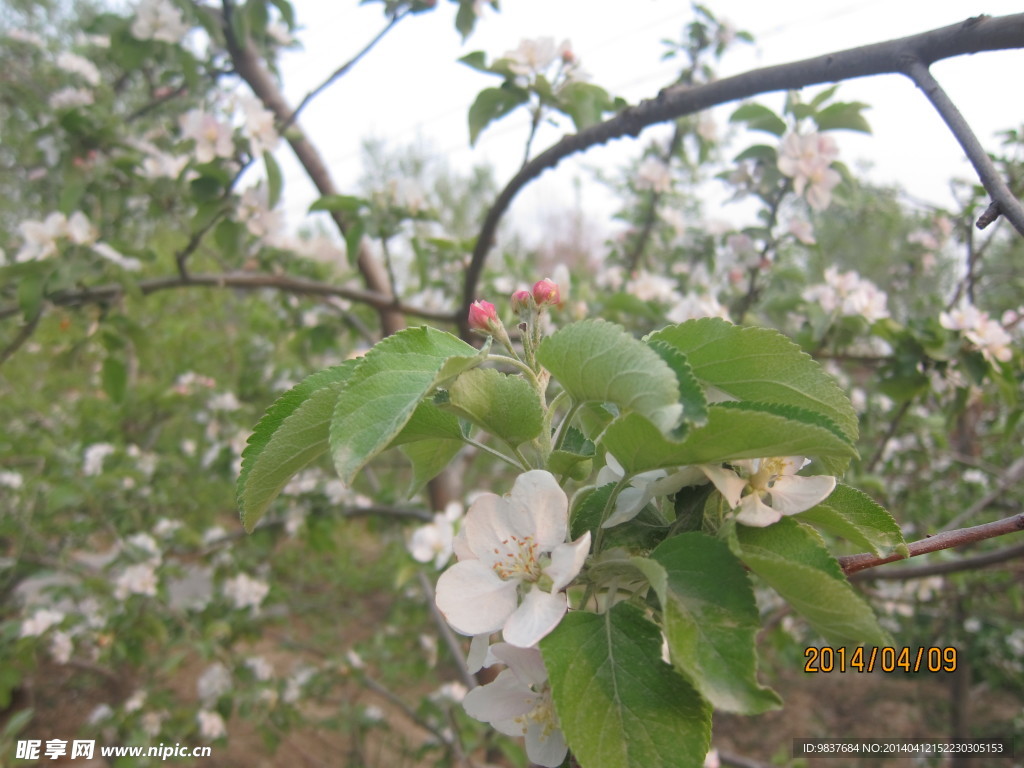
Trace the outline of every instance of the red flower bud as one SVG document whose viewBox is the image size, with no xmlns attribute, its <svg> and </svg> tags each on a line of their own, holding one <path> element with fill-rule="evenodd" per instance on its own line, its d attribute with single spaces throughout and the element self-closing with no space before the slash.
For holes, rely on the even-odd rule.
<svg viewBox="0 0 1024 768">
<path fill-rule="evenodd" d="M 538 306 L 553 306 L 561 303 L 560 291 L 558 285 L 549 278 L 546 278 L 534 284 L 532 294 L 534 300 Z"/>
<path fill-rule="evenodd" d="M 497 316 L 496 309 L 494 305 L 486 301 L 480 300 L 472 303 L 469 310 L 468 319 L 470 329 L 490 334 L 495 326 L 500 326 L 500 321 Z"/>
<path fill-rule="evenodd" d="M 531 295 L 529 291 L 525 290 L 516 290 L 511 297 L 512 310 L 518 314 L 526 310 L 530 307 Z"/>
</svg>

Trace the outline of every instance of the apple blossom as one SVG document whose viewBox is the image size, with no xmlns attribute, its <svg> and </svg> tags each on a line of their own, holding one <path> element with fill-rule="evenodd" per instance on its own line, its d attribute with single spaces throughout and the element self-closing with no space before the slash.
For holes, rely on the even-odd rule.
<svg viewBox="0 0 1024 768">
<path fill-rule="evenodd" d="M 90 85 L 94 87 L 99 85 L 101 78 L 100 72 L 92 61 L 79 55 L 65 51 L 58 55 L 56 62 L 58 67 L 72 74 L 78 75 Z"/>
<path fill-rule="evenodd" d="M 213 115 L 201 109 L 193 109 L 182 115 L 179 119 L 183 139 L 195 141 L 194 153 L 199 163 L 208 163 L 217 158 L 231 158 L 234 153 L 232 130 L 228 124 L 221 122 Z"/>
<path fill-rule="evenodd" d="M 466 712 L 475 719 L 490 723 L 496 730 L 507 735 L 525 737 L 527 757 L 535 764 L 551 768 L 561 765 L 568 750 L 554 711 L 547 674 L 540 651 L 533 648 L 520 648 L 504 643 L 498 643 L 488 650 L 488 664 L 503 663 L 507 666 L 491 683 L 473 689 L 466 694 L 463 703 Z"/>
<path fill-rule="evenodd" d="M 155 40 L 175 44 L 180 43 L 189 30 L 189 26 L 185 22 L 180 11 L 168 0 L 142 0 L 137 7 L 134 20 L 130 28 L 131 35 L 140 40 Z"/>
<path fill-rule="evenodd" d="M 997 321 L 991 319 L 987 313 L 970 304 L 966 304 L 959 308 L 940 313 L 939 321 L 944 329 L 961 331 L 966 339 L 976 346 L 987 360 L 992 363 L 996 361 L 1005 362 L 1011 359 L 1012 353 L 1009 345 L 1013 339 Z"/>
<path fill-rule="evenodd" d="M 493 328 L 500 324 L 495 306 L 491 303 L 483 300 L 479 300 L 472 303 L 469 310 L 468 322 L 471 329 L 480 332 L 489 334 L 493 332 Z"/>
<path fill-rule="evenodd" d="M 802 457 L 777 457 L 769 458 L 731 461 L 728 468 L 718 465 L 699 465 L 701 469 L 715 486 L 731 509 L 737 510 L 736 520 L 746 526 L 765 527 L 780 520 L 783 515 L 791 515 L 806 511 L 826 499 L 836 487 L 836 479 L 830 475 L 800 476 L 795 474 L 810 461 Z"/>
<path fill-rule="evenodd" d="M 210 710 L 200 710 L 197 714 L 197 721 L 199 725 L 199 734 L 201 738 L 208 740 L 215 740 L 223 737 L 227 735 L 226 726 L 222 716 L 218 712 Z"/>
<path fill-rule="evenodd" d="M 665 470 L 654 470 L 637 474 L 630 478 L 630 486 L 622 490 L 617 496 L 614 512 L 601 524 L 604 529 L 627 522 L 635 518 L 648 503 L 656 497 L 675 493 L 683 487 L 706 483 L 707 479 L 702 471 L 695 467 L 684 467 L 670 473 Z M 619 481 L 626 474 L 620 464 L 610 452 L 606 457 L 606 466 L 598 473 L 597 486 Z"/>
<path fill-rule="evenodd" d="M 523 289 L 514 292 L 511 296 L 511 305 L 514 312 L 521 314 L 528 311 L 532 305 L 533 299 L 531 292 Z"/>
<path fill-rule="evenodd" d="M 838 173 L 830 165 L 838 157 L 838 149 L 833 139 L 829 136 L 817 133 L 803 134 L 789 133 L 782 139 L 777 164 L 781 173 L 792 178 L 796 193 L 805 197 L 809 205 L 816 210 L 823 210 L 828 207 L 831 201 L 831 190 L 842 180 Z"/>
<path fill-rule="evenodd" d="M 672 177 L 668 166 L 662 160 L 649 156 L 642 161 L 637 169 L 635 184 L 637 189 L 653 191 L 659 193 L 665 193 L 671 190 L 672 184 Z"/>
<path fill-rule="evenodd" d="M 421 526 L 414 531 L 408 543 L 408 549 L 414 560 L 425 563 L 434 560 L 434 566 L 439 569 L 443 567 L 453 554 L 453 543 L 456 523 L 462 517 L 463 507 L 458 501 L 447 504 L 444 511 L 435 514 L 431 523 Z"/>
<path fill-rule="evenodd" d="M 568 542 L 568 498 L 552 474 L 543 470 L 532 470 L 517 477 L 510 495 L 502 497 L 489 493 L 482 494 L 471 505 L 453 547 L 459 561 L 442 574 L 437 584 L 436 604 L 450 625 L 459 633 L 474 636 L 502 630 L 505 641 L 520 647 L 533 646 L 556 627 L 568 609 L 568 597 L 562 592 L 580 571 L 590 547 L 590 532 L 586 533 L 574 542 Z"/>
<path fill-rule="evenodd" d="M 561 301 L 559 286 L 549 278 L 545 278 L 535 283 L 532 289 L 532 295 L 538 307 L 559 305 Z"/>
</svg>

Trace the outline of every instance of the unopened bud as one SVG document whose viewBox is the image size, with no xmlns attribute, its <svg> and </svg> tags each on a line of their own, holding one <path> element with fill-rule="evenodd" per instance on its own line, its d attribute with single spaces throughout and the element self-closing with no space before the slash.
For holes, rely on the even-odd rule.
<svg viewBox="0 0 1024 768">
<path fill-rule="evenodd" d="M 532 291 L 532 295 L 534 300 L 538 306 L 554 306 L 560 304 L 561 300 L 559 288 L 557 284 L 548 277 L 534 284 Z"/>
<path fill-rule="evenodd" d="M 479 300 L 472 303 L 469 309 L 468 320 L 470 329 L 484 333 L 491 334 L 494 332 L 494 328 L 501 325 L 494 305 L 487 301 Z"/>
<path fill-rule="evenodd" d="M 529 291 L 522 289 L 514 292 L 511 297 L 511 304 L 513 311 L 519 314 L 528 310 L 531 304 L 532 297 Z"/>
</svg>

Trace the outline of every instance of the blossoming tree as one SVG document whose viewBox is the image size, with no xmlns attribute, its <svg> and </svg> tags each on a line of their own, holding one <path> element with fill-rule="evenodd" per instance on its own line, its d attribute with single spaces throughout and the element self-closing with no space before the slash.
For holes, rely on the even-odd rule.
<svg viewBox="0 0 1024 768">
<path fill-rule="evenodd" d="M 985 18 L 862 49 L 718 80 L 712 66 L 742 35 L 701 6 L 668 54 L 681 60 L 678 82 L 634 106 L 588 81 L 570 43 L 531 39 L 495 58 L 479 50 L 460 59 L 495 85 L 484 87 L 468 111 L 469 142 L 516 109 L 530 115 L 523 164 L 468 236 L 405 178 L 373 191 L 344 194 L 301 126 L 301 112 L 321 88 L 292 108 L 275 77 L 275 63 L 298 27 L 288 0 L 209 3 L 142 0 L 128 14 L 94 13 L 79 38 L 46 40 L 27 26 L 4 30 L 32 71 L 46 74 L 48 93 L 25 92 L 11 131 L 25 142 L 5 221 L 0 314 L 12 328 L 0 362 L 14 366 L 53 315 L 58 330 L 73 307 L 98 305 L 97 386 L 105 402 L 131 407 L 143 332 L 128 305 L 156 294 L 202 287 L 279 293 L 275 328 L 311 325 L 324 331 L 305 338 L 321 371 L 299 377 L 297 362 L 279 378 L 290 382 L 243 442 L 220 418 L 241 408 L 231 391 L 205 400 L 204 453 L 185 438 L 162 454 L 195 457 L 188 472 L 237 471 L 237 503 L 245 530 L 293 532 L 304 520 L 278 514 L 279 495 L 296 495 L 319 461 L 334 467 L 331 503 L 390 513 L 411 497 L 430 524 L 412 534 L 410 553 L 442 570 L 429 605 L 466 643 L 441 630 L 467 688 L 483 668 L 504 667 L 464 694 L 465 713 L 506 735 L 523 735 L 528 760 L 547 767 L 699 766 L 712 761 L 712 711 L 757 715 L 783 705 L 759 677 L 757 639 L 765 620 L 756 597 L 784 602 L 812 636 L 837 647 L 897 645 L 900 627 L 879 618 L 850 577 L 887 563 L 1024 529 L 1022 514 L 962 529 L 993 500 L 985 495 L 924 524 L 949 530 L 913 542 L 903 513 L 935 488 L 914 486 L 893 445 L 901 421 L 928 420 L 948 406 L 963 454 L 995 456 L 1018 436 L 1021 304 L 1011 292 L 983 310 L 979 249 L 1003 265 L 1020 252 L 1019 238 L 997 234 L 978 249 L 969 235 L 966 273 L 943 283 L 950 219 L 936 212 L 889 249 L 908 248 L 909 273 L 889 272 L 890 286 L 930 279 L 930 290 L 897 302 L 840 255 L 855 226 L 836 225 L 863 188 L 840 161 L 836 130 L 868 131 L 863 104 L 839 101 L 835 86 L 807 95 L 801 89 L 850 77 L 901 71 L 923 89 L 965 149 L 983 183 L 965 191 L 965 209 L 989 203 L 978 226 L 1004 222 L 1024 235 L 1024 212 L 1013 193 L 1020 163 L 986 153 L 927 70 L 939 58 L 1024 46 L 1024 17 Z M 140 514 L 138 522 L 85 533 L 59 557 L 75 564 L 58 582 L 59 607 L 25 599 L 10 633 L 25 660 L 45 637 L 53 658 L 144 662 L 118 634 L 155 632 L 216 649 L 252 635 L 273 589 L 251 560 L 216 559 L 190 571 L 187 555 L 231 541 L 225 530 L 181 531 L 175 520 Z M 628 230 L 605 252 L 541 275 L 528 261 L 488 267 L 500 220 L 520 189 L 563 158 L 663 122 L 672 134 L 647 148 L 620 189 Z M 311 672 L 300 670 L 276 686 L 271 662 L 251 652 L 236 670 L 212 658 L 195 681 L 198 706 L 187 727 L 204 739 L 222 740 L 236 711 L 286 723 Z M 328 214 L 335 236 L 292 237 L 279 212 L 285 182 L 274 153 L 287 142 L 320 195 L 311 210 Z M 694 190 L 712 175 L 757 206 L 756 222 L 742 227 L 706 221 Z M 752 101 L 737 105 L 730 119 L 755 141 L 728 161 L 705 109 L 781 89 L 790 92 L 779 112 Z M 79 478 L 98 477 L 121 450 L 100 440 L 85 447 Z M 386 28 L 439 9 L 433 0 L 386 1 Z M 133 443 L 123 449 L 147 484 L 161 473 L 156 455 Z M 145 734 L 186 727 L 166 706 L 138 716 Z M 161 396 L 193 397 L 215 386 L 200 374 L 183 374 Z M 456 0 L 455 25 L 467 37 L 482 16 L 484 3 Z M 535 154 L 540 125 L 551 119 L 576 131 Z M 347 331 L 296 310 L 305 295 L 315 295 Z M 446 760 L 473 764 L 454 735 L 436 727 Z M 0 486 L 28 510 L 22 474 L 5 470 Z M 482 488 L 461 516 L 461 474 Z M 1019 455 L 995 483 L 1008 490 L 1023 474 Z M 1000 425 L 1003 443 L 976 428 L 980 412 Z M 235 678 L 251 680 L 255 694 L 235 706 Z M 347 259 L 340 275 L 309 255 L 342 256 Z M 124 714 L 144 711 L 146 692 L 125 699 Z M 327 79 L 324 88 L 357 64 L 373 42 Z M 58 559 L 10 550 L 10 563 Z M 20 540 L 32 527 L 15 516 L 9 533 Z M 59 542 L 59 508 L 42 538 Z M 345 674 L 366 674 L 360 658 L 349 657 Z M 995 552 L 993 563 L 1019 555 L 1019 546 Z M 239 190 L 256 166 L 263 179 Z"/>
</svg>

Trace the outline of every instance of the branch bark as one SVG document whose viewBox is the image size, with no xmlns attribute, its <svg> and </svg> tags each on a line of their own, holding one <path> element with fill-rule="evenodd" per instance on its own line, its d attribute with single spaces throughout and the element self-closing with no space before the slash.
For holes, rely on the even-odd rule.
<svg viewBox="0 0 1024 768">
<path fill-rule="evenodd" d="M 463 303 L 459 316 L 463 334 L 468 334 L 466 317 L 500 221 L 519 191 L 534 179 L 566 157 L 617 138 L 638 135 L 644 128 L 719 105 L 765 93 L 882 74 L 905 74 L 909 63 L 916 62 L 926 67 L 939 60 L 967 54 L 1024 47 L 1024 13 L 1000 17 L 978 16 L 960 23 L 903 38 L 846 50 L 791 63 L 756 70 L 696 87 L 680 85 L 665 89 L 656 98 L 646 100 L 606 121 L 565 137 L 530 161 L 513 177 L 499 195 L 482 224 L 464 282 Z"/>
<path fill-rule="evenodd" d="M 1024 514 L 1018 514 L 1004 519 L 968 528 L 939 533 L 909 544 L 909 558 L 928 553 L 959 546 L 1024 530 Z M 894 555 L 887 557 L 878 557 L 869 553 L 838 557 L 839 564 L 848 576 L 859 571 L 906 558 L 901 555 Z"/>
</svg>

